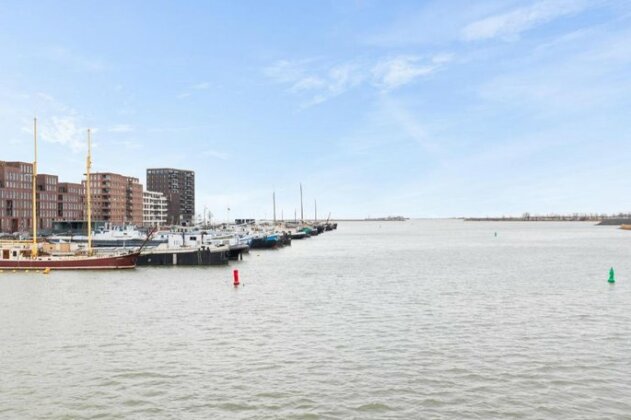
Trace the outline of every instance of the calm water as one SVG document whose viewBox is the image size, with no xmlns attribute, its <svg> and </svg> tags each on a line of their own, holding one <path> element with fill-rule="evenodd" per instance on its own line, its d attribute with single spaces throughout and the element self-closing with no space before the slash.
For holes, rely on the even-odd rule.
<svg viewBox="0 0 631 420">
<path fill-rule="evenodd" d="M 403 223 L 343 223 L 338 230 L 279 251 L 252 252 L 246 260 L 231 267 L 196 269 L 145 268 L 130 272 L 104 273 L 0 274 L 0 418 L 346 418 L 631 418 L 631 232 L 579 223 L 466 223 L 459 221 L 416 221 Z M 235 290 L 231 284 L 231 268 L 238 267 L 244 287 Z M 608 269 L 615 266 L 618 283 L 607 284 Z"/>
</svg>

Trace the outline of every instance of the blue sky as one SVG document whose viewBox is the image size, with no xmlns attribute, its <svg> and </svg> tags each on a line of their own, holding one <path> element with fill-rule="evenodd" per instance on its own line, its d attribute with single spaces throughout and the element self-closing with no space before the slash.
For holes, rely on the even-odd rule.
<svg viewBox="0 0 631 420">
<path fill-rule="evenodd" d="M 94 169 L 139 177 L 144 184 L 146 168 L 166 166 L 196 170 L 198 213 L 206 206 L 221 219 L 231 207 L 230 217 L 272 217 L 271 192 L 276 189 L 278 209 L 290 217 L 299 206 L 298 182 L 303 182 L 308 216 L 313 213 L 313 200 L 317 197 L 320 216 L 355 217 L 390 215 L 432 217 L 534 213 L 608 212 L 631 211 L 631 4 L 627 1 L 588 0 L 488 1 L 376 1 L 368 0 L 175 2 L 139 1 L 1 2 L 0 11 L 0 160 L 31 160 L 31 119 L 38 115 L 41 134 L 40 171 L 59 174 L 63 180 L 77 182 L 83 173 L 86 127 L 95 129 Z"/>
</svg>

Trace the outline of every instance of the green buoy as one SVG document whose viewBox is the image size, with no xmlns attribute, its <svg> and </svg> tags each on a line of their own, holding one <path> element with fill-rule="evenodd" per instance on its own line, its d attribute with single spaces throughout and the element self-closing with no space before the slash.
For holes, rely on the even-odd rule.
<svg viewBox="0 0 631 420">
<path fill-rule="evenodd" d="M 614 269 L 610 267 L 609 276 L 608 282 L 611 283 L 615 283 L 615 276 Z"/>
</svg>

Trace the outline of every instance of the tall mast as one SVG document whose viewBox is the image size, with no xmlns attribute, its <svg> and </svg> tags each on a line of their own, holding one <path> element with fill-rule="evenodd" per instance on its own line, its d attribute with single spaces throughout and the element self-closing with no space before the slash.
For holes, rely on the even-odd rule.
<svg viewBox="0 0 631 420">
<path fill-rule="evenodd" d="M 33 241 L 31 253 L 33 258 L 37 257 L 38 253 L 37 244 L 37 220 L 36 197 L 37 175 L 37 120 L 38 119 L 34 118 L 34 159 L 33 163 L 32 186 L 32 217 L 33 237 Z"/>
<path fill-rule="evenodd" d="M 91 214 L 91 190 L 90 186 L 91 182 L 90 176 L 91 166 L 91 130 L 89 129 L 87 130 L 88 144 L 88 152 L 86 162 L 86 187 L 87 209 L 87 223 L 88 245 L 88 255 L 92 255 L 92 237 Z"/>
<path fill-rule="evenodd" d="M 303 204 L 303 194 L 302 185 L 300 182 L 300 193 L 301 211 L 301 222 L 304 223 L 304 219 Z"/>
<path fill-rule="evenodd" d="M 275 225 L 276 223 L 276 205 L 275 194 L 275 190 L 273 193 L 273 221 Z"/>
<path fill-rule="evenodd" d="M 315 216 L 315 222 L 317 222 L 317 200 L 314 199 L 314 203 L 315 211 L 314 210 Z"/>
</svg>

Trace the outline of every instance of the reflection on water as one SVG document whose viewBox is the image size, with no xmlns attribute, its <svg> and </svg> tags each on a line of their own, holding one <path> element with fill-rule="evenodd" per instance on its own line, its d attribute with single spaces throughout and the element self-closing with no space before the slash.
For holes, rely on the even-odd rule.
<svg viewBox="0 0 631 420">
<path fill-rule="evenodd" d="M 469 223 L 455 220 L 378 223 L 342 223 L 337 231 L 302 241 L 280 251 L 258 251 L 231 267 L 193 268 L 143 268 L 130 272 L 104 273 L 0 274 L 0 418 L 366 418 L 631 417 L 631 232 L 581 223 Z M 243 288 L 233 289 L 231 271 L 236 266 L 240 271 Z M 609 267 L 616 267 L 617 284 L 607 284 Z"/>
</svg>

